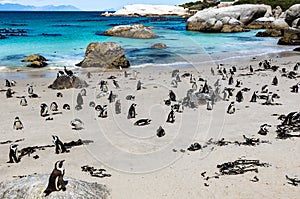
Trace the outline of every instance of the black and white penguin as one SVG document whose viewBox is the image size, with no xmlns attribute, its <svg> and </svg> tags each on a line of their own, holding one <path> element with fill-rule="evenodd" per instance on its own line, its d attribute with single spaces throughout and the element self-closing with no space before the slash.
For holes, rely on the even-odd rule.
<svg viewBox="0 0 300 199">
<path fill-rule="evenodd" d="M 197 90 L 198 87 L 196 81 L 192 83 L 192 88 L 193 90 Z"/>
<path fill-rule="evenodd" d="M 127 78 L 128 76 L 128 72 L 126 71 L 124 71 L 124 77 Z"/>
<path fill-rule="evenodd" d="M 41 110 L 40 108 L 40 115 L 43 117 L 48 116 L 48 108 L 47 104 L 43 103 L 40 105 Z"/>
<path fill-rule="evenodd" d="M 174 78 L 171 82 L 171 87 L 176 88 L 177 88 L 178 84 L 178 83 Z"/>
<path fill-rule="evenodd" d="M 130 107 L 128 113 L 127 119 L 128 117 L 128 119 L 135 118 L 137 114 L 136 115 L 136 110 L 135 109 L 136 105 L 134 102 Z"/>
<path fill-rule="evenodd" d="M 63 94 L 60 92 L 58 92 L 56 96 L 59 97 L 63 97 Z"/>
<path fill-rule="evenodd" d="M 7 87 L 11 87 L 11 82 L 7 79 L 5 79 L 5 86 Z"/>
<path fill-rule="evenodd" d="M 16 86 L 16 81 L 12 80 L 10 81 L 11 85 L 12 86 Z"/>
<path fill-rule="evenodd" d="M 108 97 L 108 99 L 109 103 L 110 103 L 114 102 L 117 96 L 115 93 L 114 95 L 112 91 L 110 91 L 110 93 Z"/>
<path fill-rule="evenodd" d="M 152 119 L 141 119 L 137 121 L 133 124 L 136 126 L 144 126 L 150 124 L 151 120 Z"/>
<path fill-rule="evenodd" d="M 294 122 L 293 119 L 296 114 L 297 116 L 297 112 L 291 112 L 288 114 L 287 115 L 284 120 L 283 119 L 282 125 L 290 125 Z"/>
<path fill-rule="evenodd" d="M 178 73 L 175 78 L 177 82 L 181 82 L 181 79 L 179 73 Z"/>
<path fill-rule="evenodd" d="M 213 110 L 212 100 L 211 102 L 211 100 L 207 100 L 207 110 Z"/>
<path fill-rule="evenodd" d="M 78 105 L 82 106 L 83 104 L 83 98 L 81 94 L 82 93 L 78 93 L 77 98 L 77 105 Z"/>
<path fill-rule="evenodd" d="M 209 93 L 209 89 L 206 79 L 205 82 L 201 92 L 204 93 Z"/>
<path fill-rule="evenodd" d="M 107 92 L 108 90 L 107 81 L 101 80 L 100 83 L 100 90 L 103 92 Z"/>
<path fill-rule="evenodd" d="M 60 140 L 58 136 L 56 136 L 52 135 L 52 140 L 55 146 L 55 153 L 57 154 L 62 153 L 69 152 L 66 148 L 62 141 Z"/>
<path fill-rule="evenodd" d="M 27 106 L 28 105 L 27 101 L 25 97 L 22 97 L 20 101 L 20 105 L 23 106 Z"/>
<path fill-rule="evenodd" d="M 19 118 L 20 117 L 15 117 L 14 124 L 13 125 L 13 129 L 20 130 L 22 130 L 24 127 L 22 123 Z"/>
<path fill-rule="evenodd" d="M 175 93 L 171 90 L 169 92 L 169 99 L 172 101 L 176 101 L 176 97 Z"/>
<path fill-rule="evenodd" d="M 117 88 L 117 89 L 121 87 L 119 86 L 118 81 L 114 80 L 113 80 L 113 85 L 114 83 L 115 88 Z"/>
<path fill-rule="evenodd" d="M 172 78 L 176 76 L 179 72 L 179 71 L 180 70 L 176 69 L 172 71 L 171 76 Z"/>
<path fill-rule="evenodd" d="M 76 118 L 77 119 L 72 120 L 70 123 L 74 130 L 78 130 L 82 129 L 84 124 L 80 119 Z"/>
<path fill-rule="evenodd" d="M 107 117 L 107 105 L 102 105 L 104 106 L 98 105 L 95 107 L 95 110 L 99 111 L 99 113 L 98 117 L 105 118 Z"/>
<path fill-rule="evenodd" d="M 251 64 L 250 67 L 250 73 L 253 73 L 254 71 L 253 67 L 252 66 Z"/>
<path fill-rule="evenodd" d="M 257 94 L 257 91 L 254 91 L 252 96 L 250 102 L 257 102 L 257 96 L 258 98 Z"/>
<path fill-rule="evenodd" d="M 9 161 L 6 163 L 16 163 L 20 162 L 20 156 L 19 158 L 17 149 L 18 145 L 16 144 L 11 144 L 9 150 Z"/>
<path fill-rule="evenodd" d="M 53 111 L 58 111 L 58 106 L 56 102 L 52 102 L 50 105 L 50 110 Z"/>
<path fill-rule="evenodd" d="M 94 101 L 92 101 L 89 103 L 89 107 L 95 107 L 95 105 L 96 105 Z"/>
<path fill-rule="evenodd" d="M 212 69 L 212 66 L 210 70 L 212 75 L 214 76 L 215 74 L 215 72 L 213 68 Z"/>
<path fill-rule="evenodd" d="M 291 90 L 292 88 L 291 92 L 296 93 L 298 93 L 299 87 L 299 86 L 297 83 L 295 86 L 294 84 L 291 88 L 290 86 Z"/>
<path fill-rule="evenodd" d="M 261 89 L 261 93 L 268 93 L 268 85 L 264 85 Z"/>
<path fill-rule="evenodd" d="M 65 170 L 63 166 L 64 159 L 56 162 L 53 170 L 49 178 L 48 185 L 45 191 L 44 190 L 45 196 L 48 196 L 51 192 L 55 191 L 59 191 L 61 190 L 65 191 L 66 190 L 65 183 L 63 179 L 64 173 L 65 175 Z"/>
<path fill-rule="evenodd" d="M 159 137 L 163 137 L 165 134 L 165 130 L 160 126 L 157 130 L 157 134 L 155 134 Z"/>
<path fill-rule="evenodd" d="M 237 70 L 235 66 L 232 66 L 232 70 L 235 74 L 237 71 Z"/>
<path fill-rule="evenodd" d="M 230 114 L 236 113 L 235 112 L 235 103 L 233 102 L 231 102 L 228 107 L 227 109 L 227 113 Z"/>
<path fill-rule="evenodd" d="M 80 92 L 82 96 L 86 96 L 86 92 L 87 93 L 85 88 L 83 88 L 83 90 L 82 88 Z"/>
<path fill-rule="evenodd" d="M 175 121 L 175 116 L 173 108 L 171 106 L 171 110 L 169 114 L 168 115 L 166 122 L 170 123 L 174 123 Z"/>
<path fill-rule="evenodd" d="M 268 105 L 272 105 L 274 101 L 274 97 L 272 92 L 269 92 L 267 96 L 266 102 L 263 104 Z"/>
<path fill-rule="evenodd" d="M 228 101 L 230 97 L 230 95 L 228 89 L 225 88 L 223 91 L 223 99 L 224 101 Z"/>
<path fill-rule="evenodd" d="M 241 90 L 237 92 L 239 93 L 236 94 L 236 101 L 238 102 L 242 102 L 244 98 L 243 96 L 243 92 Z"/>
<path fill-rule="evenodd" d="M 232 85 L 234 82 L 232 74 L 229 78 L 228 83 L 228 85 Z"/>
<path fill-rule="evenodd" d="M 236 83 L 235 87 L 241 87 L 242 85 L 242 81 L 241 80 L 237 80 Z"/>
<path fill-rule="evenodd" d="M 14 93 L 11 88 L 8 88 L 6 92 L 6 97 L 8 98 L 12 98 L 13 93 Z"/>
<path fill-rule="evenodd" d="M 67 69 L 65 65 L 64 67 L 64 71 L 66 74 L 67 75 L 71 77 L 72 75 L 73 77 L 73 72 L 72 71 Z"/>
<path fill-rule="evenodd" d="M 300 65 L 300 62 L 296 63 L 296 64 L 293 68 L 294 71 L 297 71 Z"/>
<path fill-rule="evenodd" d="M 264 124 L 260 126 L 260 130 L 259 130 L 258 134 L 263 135 L 267 135 L 268 131 L 269 133 L 269 129 L 271 126 L 272 125 Z"/>
<path fill-rule="evenodd" d="M 275 76 L 272 81 L 272 85 L 277 86 L 278 84 L 278 80 L 276 76 Z"/>
<path fill-rule="evenodd" d="M 135 98 L 135 96 L 131 95 L 127 95 L 125 99 L 128 100 L 132 100 L 132 102 Z"/>
<path fill-rule="evenodd" d="M 28 94 L 31 95 L 33 94 L 33 86 L 31 84 L 28 88 Z"/>
<path fill-rule="evenodd" d="M 142 84 L 140 80 L 137 82 L 137 90 L 141 90 L 141 88 Z"/>
<path fill-rule="evenodd" d="M 87 74 L 87 78 L 90 79 L 92 75 L 91 72 L 88 72 Z"/>
<path fill-rule="evenodd" d="M 115 104 L 115 112 L 116 114 L 120 114 L 121 112 L 121 104 L 120 100 L 117 100 Z"/>
<path fill-rule="evenodd" d="M 64 104 L 63 107 L 64 110 L 70 110 L 70 105 L 68 104 Z"/>
</svg>

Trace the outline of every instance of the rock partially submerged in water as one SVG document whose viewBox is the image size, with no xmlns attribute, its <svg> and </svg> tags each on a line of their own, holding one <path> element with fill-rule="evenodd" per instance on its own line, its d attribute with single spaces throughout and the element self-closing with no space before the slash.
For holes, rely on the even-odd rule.
<svg viewBox="0 0 300 199">
<path fill-rule="evenodd" d="M 26 58 L 21 61 L 24 62 L 32 62 L 28 65 L 26 66 L 28 67 L 38 68 L 45 67 L 47 65 L 47 61 L 46 63 L 47 59 L 46 58 L 40 55 L 36 54 L 33 54 L 26 57 Z"/>
<path fill-rule="evenodd" d="M 16 179 L 4 181 L 0 183 L 0 198 L 21 198 L 34 199 L 45 198 L 43 192 L 46 188 L 48 181 L 49 175 L 43 174 L 35 174 L 37 175 L 32 175 Z M 96 183 L 91 183 L 79 180 L 72 178 L 66 177 L 63 179 L 67 181 L 66 187 L 66 191 L 56 191 L 51 193 L 47 198 L 50 199 L 62 199 L 85 198 L 94 198 L 107 199 L 111 198 L 111 194 L 109 189 L 104 185 Z"/>
<path fill-rule="evenodd" d="M 107 69 L 112 69 L 121 67 L 124 68 L 128 68 L 130 65 L 129 61 L 126 58 L 123 48 L 118 44 L 114 42 L 94 42 L 89 44 L 86 50 L 84 60 L 77 64 L 77 66 L 86 67 L 97 67 Z"/>
<path fill-rule="evenodd" d="M 163 43 L 157 43 L 153 45 L 150 47 L 153 49 L 166 49 L 167 47 L 167 45 Z"/>
<path fill-rule="evenodd" d="M 71 76 L 63 75 L 56 78 L 56 80 L 47 88 L 57 89 L 61 89 L 78 88 L 83 88 L 88 86 L 89 85 L 85 81 L 80 78 L 76 76 Z"/>
<path fill-rule="evenodd" d="M 283 37 L 279 39 L 278 44 L 281 45 L 300 45 L 300 29 L 292 28 L 287 28 L 289 29 L 285 29 L 284 32 Z"/>
<path fill-rule="evenodd" d="M 122 37 L 140 39 L 148 39 L 157 38 L 157 35 L 149 28 L 148 28 L 141 24 L 137 24 L 133 25 L 121 25 L 113 27 L 103 32 L 103 35 L 112 36 Z"/>
<path fill-rule="evenodd" d="M 260 32 L 259 32 L 255 35 L 258 37 L 278 37 L 282 36 L 282 31 L 274 29 L 267 29 L 267 30 Z"/>
</svg>

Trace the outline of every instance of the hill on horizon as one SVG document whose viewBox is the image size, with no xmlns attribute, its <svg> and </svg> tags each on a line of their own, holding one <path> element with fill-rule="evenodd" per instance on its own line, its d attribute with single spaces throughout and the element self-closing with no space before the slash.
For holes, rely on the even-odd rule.
<svg viewBox="0 0 300 199">
<path fill-rule="evenodd" d="M 80 9 L 74 6 L 70 5 L 65 5 L 53 6 L 55 5 L 37 6 L 27 5 L 8 3 L 4 3 L 6 4 L 0 4 L 0 11 L 80 11 Z"/>
</svg>

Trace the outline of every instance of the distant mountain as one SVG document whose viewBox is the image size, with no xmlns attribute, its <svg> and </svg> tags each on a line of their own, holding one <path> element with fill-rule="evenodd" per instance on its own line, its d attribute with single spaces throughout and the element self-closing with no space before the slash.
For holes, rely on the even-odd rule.
<svg viewBox="0 0 300 199">
<path fill-rule="evenodd" d="M 28 5 L 14 4 L 8 3 L 4 3 L 6 4 L 0 4 L 0 11 L 80 11 L 80 9 L 71 5 L 61 5 L 57 6 L 51 5 L 37 7 L 37 6 Z"/>
</svg>

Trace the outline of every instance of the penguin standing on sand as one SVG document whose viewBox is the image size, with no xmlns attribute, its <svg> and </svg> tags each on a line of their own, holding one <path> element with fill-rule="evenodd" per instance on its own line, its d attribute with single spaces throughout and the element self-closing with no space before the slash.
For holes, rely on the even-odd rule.
<svg viewBox="0 0 300 199">
<path fill-rule="evenodd" d="M 12 98 L 12 96 L 13 92 L 11 88 L 8 88 L 6 92 L 6 97 L 8 98 Z"/>
<path fill-rule="evenodd" d="M 253 73 L 254 71 L 253 67 L 252 66 L 251 64 L 250 67 L 250 73 Z"/>
<path fill-rule="evenodd" d="M 56 102 L 52 102 L 50 105 L 50 110 L 53 111 L 58 111 L 58 106 Z"/>
<path fill-rule="evenodd" d="M 229 78 L 228 83 L 228 85 L 232 85 L 234 82 L 232 74 Z"/>
<path fill-rule="evenodd" d="M 244 98 L 243 99 L 243 94 L 241 90 L 237 92 L 239 93 L 236 94 L 236 101 L 238 102 L 242 102 Z"/>
<path fill-rule="evenodd" d="M 258 98 L 257 94 L 257 91 L 254 91 L 252 96 L 250 102 L 257 102 L 257 96 Z"/>
<path fill-rule="evenodd" d="M 104 106 L 98 105 L 97 105 L 95 109 L 98 111 L 99 111 L 99 113 L 98 117 L 105 118 L 107 117 L 107 105 L 102 105 Z"/>
<path fill-rule="evenodd" d="M 86 92 L 87 93 L 85 88 L 83 88 L 80 92 L 82 96 L 86 96 Z"/>
<path fill-rule="evenodd" d="M 268 85 L 264 85 L 261 89 L 261 93 L 268 93 Z"/>
<path fill-rule="evenodd" d="M 113 93 L 111 90 L 108 98 L 110 104 L 111 103 L 115 101 L 115 98 L 118 97 L 114 94 Z"/>
<path fill-rule="evenodd" d="M 276 76 L 275 76 L 272 81 L 272 85 L 277 86 L 278 84 L 278 80 Z"/>
<path fill-rule="evenodd" d="M 77 119 L 72 120 L 70 123 L 73 128 L 73 129 L 78 130 L 82 129 L 84 124 L 80 119 L 76 118 Z"/>
<path fill-rule="evenodd" d="M 234 102 L 231 102 L 227 109 L 227 113 L 230 114 L 236 113 L 235 112 L 235 106 Z"/>
<path fill-rule="evenodd" d="M 269 129 L 271 126 L 272 125 L 264 124 L 260 126 L 260 130 L 259 130 L 258 134 L 263 135 L 267 135 L 268 131 L 269 133 Z"/>
<path fill-rule="evenodd" d="M 213 110 L 212 100 L 211 102 L 211 100 L 207 100 L 207 110 Z"/>
<path fill-rule="evenodd" d="M 55 153 L 57 154 L 67 152 L 69 152 L 66 148 L 62 141 L 60 140 L 58 136 L 56 136 L 52 135 L 53 140 L 52 140 L 55 146 Z"/>
<path fill-rule="evenodd" d="M 31 84 L 28 88 L 28 94 L 31 95 L 33 94 L 33 86 Z"/>
<path fill-rule="evenodd" d="M 27 106 L 28 105 L 27 101 L 25 97 L 22 97 L 20 101 L 20 105 L 23 106 Z"/>
<path fill-rule="evenodd" d="M 77 105 L 82 106 L 83 104 L 83 98 L 81 93 L 78 93 L 77 98 Z"/>
<path fill-rule="evenodd" d="M 70 110 L 70 105 L 68 104 L 64 104 L 63 107 L 64 110 Z"/>
<path fill-rule="evenodd" d="M 175 121 L 175 116 L 174 111 L 172 106 L 171 109 L 171 110 L 169 114 L 168 113 L 167 121 L 166 122 L 170 123 L 174 123 Z"/>
<path fill-rule="evenodd" d="M 165 134 L 165 130 L 160 126 L 157 131 L 157 134 L 155 134 L 159 137 L 163 137 Z"/>
<path fill-rule="evenodd" d="M 267 96 L 267 98 L 265 104 L 268 105 L 272 105 L 274 101 L 273 94 L 272 92 L 269 92 Z"/>
<path fill-rule="evenodd" d="M 24 127 L 22 123 L 19 118 L 20 117 L 15 117 L 14 124 L 13 125 L 13 129 L 20 130 L 22 130 Z"/>
<path fill-rule="evenodd" d="M 119 86 L 118 81 L 114 80 L 113 80 L 113 85 L 114 83 L 115 88 L 117 88 L 117 89 L 121 87 Z"/>
<path fill-rule="evenodd" d="M 169 92 L 169 97 L 171 101 L 176 101 L 176 97 L 175 93 L 171 90 Z"/>
<path fill-rule="evenodd" d="M 7 79 L 5 79 L 5 83 L 6 81 L 5 86 L 7 87 L 11 87 L 11 84 L 9 80 Z"/>
<path fill-rule="evenodd" d="M 120 114 L 121 112 L 121 105 L 120 100 L 117 100 L 115 104 L 115 112 L 116 114 Z"/>
<path fill-rule="evenodd" d="M 140 80 L 137 82 L 137 90 L 141 90 L 141 88 L 142 84 Z"/>
<path fill-rule="evenodd" d="M 17 149 L 18 145 L 16 144 L 12 144 L 10 145 L 9 154 L 9 161 L 6 163 L 16 163 L 20 162 L 20 157 L 19 159 L 17 152 L 18 154 Z"/>
<path fill-rule="evenodd" d="M 59 191 L 61 190 L 65 191 L 66 190 L 65 183 L 63 179 L 64 173 L 65 175 L 65 170 L 63 166 L 64 159 L 56 162 L 53 170 L 49 178 L 48 185 L 45 191 L 44 190 L 45 196 L 48 196 L 51 192 L 55 191 Z"/>
<path fill-rule="evenodd" d="M 47 104 L 43 103 L 40 105 L 41 110 L 40 108 L 40 115 L 43 117 L 48 116 L 48 108 Z"/>
<path fill-rule="evenodd" d="M 127 116 L 128 119 L 135 118 L 137 114 L 136 115 L 136 110 L 135 109 L 136 105 L 134 102 L 130 107 L 128 113 L 128 118 Z"/>
</svg>

